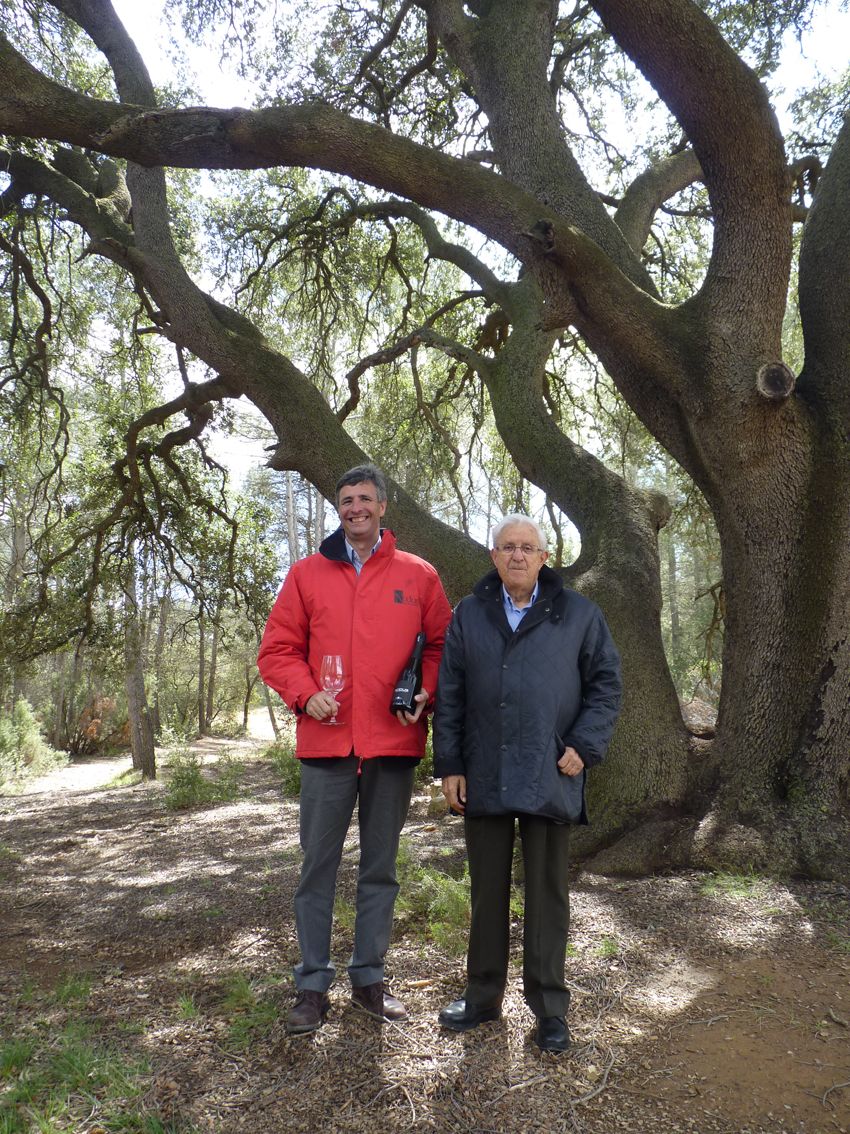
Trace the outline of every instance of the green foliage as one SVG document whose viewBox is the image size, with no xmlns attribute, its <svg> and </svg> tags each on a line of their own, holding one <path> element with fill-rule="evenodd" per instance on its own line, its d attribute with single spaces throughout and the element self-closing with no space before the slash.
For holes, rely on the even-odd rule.
<svg viewBox="0 0 850 1134">
<path fill-rule="evenodd" d="M 241 779 L 244 771 L 242 764 L 236 761 L 228 754 L 223 754 L 219 759 L 215 777 L 210 779 L 205 775 L 198 755 L 188 750 L 177 750 L 170 758 L 168 784 L 165 803 L 169 810 L 177 811 L 214 803 L 230 802 L 238 798 L 242 793 Z"/>
<path fill-rule="evenodd" d="M 197 756 L 188 751 L 182 752 L 177 751 L 171 758 L 169 769 L 166 805 L 170 810 L 185 810 L 203 803 L 211 802 L 211 784 L 204 776 Z"/>
<path fill-rule="evenodd" d="M 601 941 L 596 950 L 597 955 L 602 958 L 610 959 L 619 955 L 620 947 L 616 939 L 611 937 L 605 936 Z"/>
<path fill-rule="evenodd" d="M 188 995 L 179 997 L 177 1004 L 177 1013 L 180 1019 L 185 1020 L 192 1020 L 199 1017 L 200 1011 L 193 996 Z"/>
<path fill-rule="evenodd" d="M 85 1003 L 91 996 L 92 980 L 89 974 L 71 973 L 62 978 L 54 992 L 53 997 L 58 1004 L 68 1006 L 74 1004 L 79 1006 Z"/>
<path fill-rule="evenodd" d="M 29 1030 L 9 1038 L 0 1048 L 0 1078 L 4 1082 L 0 1098 L 0 1134 L 30 1134 L 34 1131 L 56 1134 L 97 1127 L 105 1131 L 128 1134 L 165 1134 L 177 1127 L 146 1107 L 143 1098 L 150 1069 L 146 1063 L 123 1056 L 110 1045 L 98 1041 L 87 1023 L 75 1022 L 56 1030 L 34 1032 Z"/>
<path fill-rule="evenodd" d="M 752 873 L 742 874 L 727 872 L 718 872 L 707 877 L 700 886 L 700 893 L 706 896 L 715 897 L 721 897 L 726 896 L 741 899 L 749 899 L 757 896 L 764 890 L 764 879 Z"/>
<path fill-rule="evenodd" d="M 232 801 L 240 797 L 243 793 L 242 780 L 244 773 L 244 765 L 228 753 L 223 753 L 219 759 L 217 767 L 217 778 L 215 784 L 217 801 L 222 802 Z"/>
<path fill-rule="evenodd" d="M 218 1011 L 229 1019 L 228 1039 L 231 1046 L 241 1050 L 245 1049 L 256 1039 L 267 1035 L 278 1019 L 279 1011 L 272 998 L 244 973 L 234 973 L 227 978 Z"/>
<path fill-rule="evenodd" d="M 220 738 L 231 739 L 237 739 L 245 734 L 240 721 L 238 721 L 235 715 L 231 713 L 226 713 L 221 716 L 216 716 L 209 730 L 209 735 Z"/>
<path fill-rule="evenodd" d="M 434 777 L 433 770 L 433 754 L 432 735 L 430 731 L 427 740 L 425 753 L 423 758 L 416 767 L 415 774 L 415 784 L 422 786 L 426 784 L 430 784 Z"/>
<path fill-rule="evenodd" d="M 11 876 L 21 860 L 22 856 L 19 852 L 3 844 L 0 844 L 0 878 L 7 878 Z"/>
<path fill-rule="evenodd" d="M 352 932 L 354 928 L 356 917 L 356 906 L 341 894 L 337 893 L 335 897 L 333 914 L 334 922 L 338 928 L 348 932 Z"/>
<path fill-rule="evenodd" d="M 300 762 L 295 755 L 293 743 L 286 741 L 278 741 L 264 750 L 263 757 L 271 762 L 276 772 L 280 778 L 282 791 L 286 796 L 298 797 L 300 790 Z"/>
<path fill-rule="evenodd" d="M 403 923 L 407 923 L 420 935 L 433 941 L 451 955 L 460 956 L 465 952 L 468 938 L 470 908 L 468 864 L 464 863 L 461 877 L 455 877 L 442 870 L 418 865 L 414 857 L 410 841 L 402 838 L 396 867 L 401 888 L 396 904 L 396 916 Z"/>
<path fill-rule="evenodd" d="M 141 771 L 131 768 L 120 773 L 104 784 L 102 790 L 112 790 L 138 786 L 142 781 L 143 777 Z"/>
<path fill-rule="evenodd" d="M 43 740 L 39 724 L 29 703 L 23 699 L 18 699 L 10 714 L 0 713 L 0 787 L 20 782 L 68 762 L 67 756 L 52 749 Z"/>
<path fill-rule="evenodd" d="M 846 934 L 833 930 L 829 930 L 826 935 L 826 939 L 828 946 L 838 952 L 848 955 L 850 955 L 850 937 Z"/>
<path fill-rule="evenodd" d="M 36 1044 L 34 1037 L 14 1038 L 0 1046 L 0 1077 L 8 1078 L 21 1072 L 30 1061 L 35 1050 Z"/>
</svg>

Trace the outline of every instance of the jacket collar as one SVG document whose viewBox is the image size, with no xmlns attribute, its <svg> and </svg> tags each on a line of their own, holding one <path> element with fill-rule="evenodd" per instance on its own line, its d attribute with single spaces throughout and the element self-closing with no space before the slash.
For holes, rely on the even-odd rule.
<svg viewBox="0 0 850 1134">
<path fill-rule="evenodd" d="M 546 600 L 553 600 L 564 588 L 563 580 L 558 573 L 544 564 L 538 576 L 538 594 L 534 606 Z M 502 584 L 498 571 L 494 568 L 473 587 L 473 594 L 482 600 L 501 602 L 502 598 Z"/>
<path fill-rule="evenodd" d="M 473 595 L 484 602 L 487 615 L 509 643 L 515 642 L 548 618 L 556 620 L 563 617 L 564 584 L 559 574 L 544 564 L 538 576 L 538 595 L 515 631 L 511 631 L 502 600 L 502 584 L 498 571 L 494 569 L 481 579 L 473 589 Z"/>
<path fill-rule="evenodd" d="M 323 540 L 319 548 L 319 553 L 329 560 L 351 563 L 345 544 L 345 535 L 341 525 L 337 530 Z M 391 555 L 395 548 L 395 536 L 391 529 L 381 528 L 382 540 L 374 556 L 382 556 Z"/>
</svg>

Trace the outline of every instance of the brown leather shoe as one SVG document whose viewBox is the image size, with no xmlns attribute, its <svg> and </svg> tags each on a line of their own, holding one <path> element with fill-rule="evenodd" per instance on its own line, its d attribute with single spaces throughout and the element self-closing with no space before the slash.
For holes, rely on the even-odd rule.
<svg viewBox="0 0 850 1134">
<path fill-rule="evenodd" d="M 368 985 L 352 988 L 352 1004 L 357 1008 L 372 1017 L 384 1021 L 399 1021 L 407 1018 L 407 1013 L 402 1003 L 388 992 L 383 982 L 379 981 Z"/>
<path fill-rule="evenodd" d="M 296 1002 L 287 1015 L 286 1024 L 286 1029 L 289 1034 L 305 1034 L 313 1032 L 320 1028 L 330 1007 L 330 1001 L 327 995 L 321 991 L 307 989 L 300 991 Z"/>
</svg>

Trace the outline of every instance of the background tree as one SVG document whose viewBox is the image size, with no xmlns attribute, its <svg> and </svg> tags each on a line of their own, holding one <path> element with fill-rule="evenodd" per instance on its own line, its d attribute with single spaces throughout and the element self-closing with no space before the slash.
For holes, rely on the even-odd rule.
<svg viewBox="0 0 850 1134">
<path fill-rule="evenodd" d="M 274 44 L 257 111 L 173 106 L 158 98 L 144 65 L 107 0 L 58 0 L 15 12 L 0 54 L 0 128 L 16 141 L 4 150 L 9 215 L 36 198 L 53 202 L 86 233 L 87 249 L 129 272 L 148 326 L 204 362 L 213 376 L 187 385 L 145 427 L 184 412 L 187 437 L 198 438 L 218 402 L 244 393 L 268 419 L 278 437 L 273 466 L 298 471 L 329 497 L 338 471 L 362 458 L 353 414 L 367 388 L 362 376 L 408 353 L 412 375 L 423 351 L 453 360 L 485 388 L 496 427 L 520 474 L 574 522 L 582 547 L 567 579 L 602 603 L 623 654 L 628 696 L 612 759 L 593 784 L 597 819 L 584 845 L 619 842 L 603 861 L 632 867 L 666 861 L 758 865 L 823 875 L 847 871 L 850 638 L 850 479 L 846 271 L 847 126 L 824 119 L 823 155 L 786 148 L 766 90 L 783 32 L 817 7 L 799 0 L 743 13 L 739 5 L 671 0 L 600 0 L 561 9 L 550 0 L 407 0 L 391 5 L 329 6 L 326 25 L 301 29 L 320 43 L 313 63 L 293 79 L 285 44 L 303 53 L 297 30 L 251 4 L 228 27 L 243 46 Z M 724 624 L 723 677 L 717 736 L 709 754 L 691 749 L 661 643 L 658 535 L 671 510 L 660 493 L 625 478 L 577 442 L 552 395 L 549 370 L 560 343 L 603 366 L 633 412 L 699 488 L 714 518 L 721 546 Z M 269 327 L 195 284 L 182 235 L 171 223 L 164 167 L 295 169 L 278 190 L 282 222 L 268 225 L 255 270 L 276 272 L 295 247 L 302 267 L 328 286 L 319 356 L 300 355 L 285 326 Z M 466 589 L 487 561 L 480 546 L 418 506 L 397 480 L 392 489 L 392 521 L 407 544 L 436 562 L 454 595 Z M 390 234 L 366 290 L 387 303 L 392 273 L 404 295 L 394 318 L 365 321 L 358 363 L 337 375 L 338 339 L 354 289 L 341 291 L 358 233 L 378 223 Z M 804 361 L 797 373 L 781 357 L 796 220 L 805 214 L 798 287 Z M 421 241 L 424 263 L 453 265 L 469 282 L 449 300 L 429 294 L 424 271 L 406 268 L 405 249 Z M 629 153 L 611 143 L 601 126 L 610 91 L 642 127 Z M 297 169 L 316 168 L 348 180 L 307 194 Z M 184 10 L 197 31 L 217 27 L 217 5 L 194 3 Z M 92 64 L 80 27 L 109 65 L 116 95 L 104 96 L 106 75 Z M 417 406 L 439 435 L 440 416 L 415 388 Z M 494 256 L 469 232 L 436 216 L 470 227 L 502 250 Z M 634 82 L 639 70 L 653 91 L 644 97 Z M 127 159 L 126 184 L 112 159 Z"/>
</svg>

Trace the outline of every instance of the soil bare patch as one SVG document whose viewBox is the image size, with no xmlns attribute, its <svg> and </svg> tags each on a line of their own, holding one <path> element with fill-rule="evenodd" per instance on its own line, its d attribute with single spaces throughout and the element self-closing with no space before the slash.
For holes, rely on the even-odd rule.
<svg viewBox="0 0 850 1134">
<path fill-rule="evenodd" d="M 292 904 L 299 863 L 296 802 L 282 797 L 272 768 L 260 759 L 246 759 L 243 796 L 235 802 L 176 814 L 167 811 L 161 783 L 106 791 L 68 776 L 49 790 L 0 800 L 0 987 L 6 1036 L 45 1034 L 75 1014 L 129 1058 L 147 1061 L 144 1105 L 165 1127 L 177 1131 L 311 1132 L 406 1131 L 525 1134 L 535 1131 L 760 1134 L 846 1134 L 850 1129 L 850 891 L 834 884 L 782 884 L 690 874 L 627 881 L 580 873 L 574 880 L 570 960 L 574 1048 L 562 1058 L 541 1054 L 531 1042 L 534 1022 L 521 1000 L 519 968 L 512 979 L 502 1020 L 461 1037 L 438 1030 L 436 1012 L 463 988 L 463 961 L 437 946 L 418 917 L 401 917 L 389 961 L 393 991 L 407 1003 L 410 1021 L 382 1028 L 350 1008 L 343 970 L 352 945 L 349 912 L 355 886 L 356 838 L 353 834 L 344 854 L 334 952 L 340 966 L 327 1025 L 313 1037 L 288 1038 L 283 1028 L 296 952 Z M 416 797 L 405 833 L 405 855 L 418 867 L 436 869 L 463 860 L 460 822 L 428 816 L 428 796 Z M 113 1130 L 93 1106 L 68 1131 Z M 70 976 L 85 977 L 85 993 L 71 1004 L 56 995 Z M 521 926 L 517 922 L 513 956 L 521 957 Z"/>
</svg>

